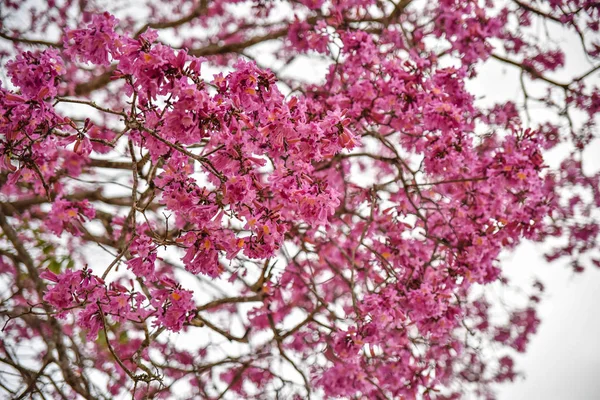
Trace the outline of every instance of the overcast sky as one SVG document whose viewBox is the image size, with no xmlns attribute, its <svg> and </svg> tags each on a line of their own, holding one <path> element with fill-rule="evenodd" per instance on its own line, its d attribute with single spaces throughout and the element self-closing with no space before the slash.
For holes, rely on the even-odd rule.
<svg viewBox="0 0 600 400">
<path fill-rule="evenodd" d="M 532 245 L 528 244 L 520 247 L 518 251 L 503 261 L 504 265 L 516 282 L 529 283 L 535 274 L 546 284 L 547 294 L 539 309 L 542 322 L 537 334 L 532 340 L 526 353 L 518 358 L 517 368 L 525 372 L 527 379 L 519 379 L 516 383 L 499 387 L 499 400 L 596 400 L 600 398 L 600 322 L 598 311 L 600 303 L 600 270 L 589 268 L 582 274 L 575 275 L 571 270 L 558 263 L 549 265 L 539 255 L 539 251 Z"/>
</svg>

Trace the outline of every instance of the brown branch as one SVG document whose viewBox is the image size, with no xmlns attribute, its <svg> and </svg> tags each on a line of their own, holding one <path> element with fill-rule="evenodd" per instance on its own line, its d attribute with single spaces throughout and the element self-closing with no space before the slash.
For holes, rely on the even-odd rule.
<svg viewBox="0 0 600 400">
<path fill-rule="evenodd" d="M 27 38 L 10 36 L 4 32 L 0 32 L 0 38 L 2 38 L 14 42 L 26 44 L 31 45 L 41 45 L 50 47 L 61 48 L 63 47 L 61 43 L 58 43 L 47 41 L 35 39 L 29 39 Z"/>
<path fill-rule="evenodd" d="M 120 111 L 116 111 L 97 105 L 95 102 L 91 101 L 61 97 L 56 97 L 56 103 L 62 102 L 65 103 L 69 103 L 85 105 L 92 107 L 102 112 L 120 116 L 126 119 L 127 115 L 123 111 L 119 112 Z"/>
<path fill-rule="evenodd" d="M 237 297 L 221 298 L 205 304 L 201 306 L 197 307 L 197 311 L 203 311 L 212 308 L 218 307 L 222 305 L 229 304 L 243 303 L 250 302 L 258 302 L 262 301 L 262 295 L 258 294 L 257 295 L 246 297 Z"/>
<path fill-rule="evenodd" d="M 489 178 L 485 176 L 482 177 L 466 178 L 456 179 L 452 179 L 441 181 L 428 182 L 424 183 L 420 183 L 406 184 L 406 187 L 430 186 L 445 184 L 456 183 L 460 183 L 473 182 L 486 180 Z"/>
<path fill-rule="evenodd" d="M 58 355 L 58 364 L 62 372 L 66 382 L 79 394 L 85 398 L 95 399 L 87 389 L 83 378 L 75 374 L 70 365 L 70 360 L 68 359 L 66 347 L 62 341 L 64 334 L 57 320 L 51 314 L 52 311 L 48 305 L 43 304 L 45 310 L 48 315 L 48 322 L 52 330 L 52 339 Z M 8 239 L 13 245 L 19 259 L 25 266 L 29 274 L 29 277 L 33 282 L 39 296 L 42 297 L 45 289 L 45 286 L 40 277 L 37 269 L 33 260 L 25 248 L 14 228 L 8 222 L 4 213 L 0 207 L 0 226 Z"/>
<path fill-rule="evenodd" d="M 28 385 L 25 389 L 20 395 L 15 397 L 16 400 L 20 400 L 25 398 L 28 394 L 36 390 L 37 390 L 37 381 L 47 367 L 51 362 L 50 358 L 46 357 L 47 358 L 44 362 L 42 366 L 34 376 L 30 378 L 30 381 Z"/>
<path fill-rule="evenodd" d="M 504 63 L 515 66 L 525 71 L 535 78 L 539 79 L 553 85 L 564 89 L 568 89 L 571 83 L 564 83 L 558 82 L 547 77 L 543 75 L 534 68 L 532 67 L 496 54 L 492 53 L 491 56 L 493 58 Z"/>
<path fill-rule="evenodd" d="M 289 29 L 285 27 L 280 29 L 260 36 L 256 36 L 242 42 L 240 42 L 225 44 L 214 43 L 198 49 L 190 49 L 189 54 L 196 57 L 203 56 L 217 55 L 231 53 L 238 53 L 247 48 L 260 43 L 271 40 L 278 39 L 285 36 Z"/>
<path fill-rule="evenodd" d="M 547 19 L 557 22 L 561 24 L 563 23 L 559 18 L 546 13 L 527 4 L 526 4 L 519 0 L 513 0 L 513 2 L 523 9 L 527 11 Z"/>
<path fill-rule="evenodd" d="M 175 28 L 189 22 L 205 13 L 208 7 L 208 0 L 201 0 L 199 4 L 193 9 L 191 13 L 183 17 L 176 20 L 170 21 L 150 23 L 146 24 L 136 32 L 135 36 L 136 38 L 148 28 L 156 29 L 160 29 Z"/>
<path fill-rule="evenodd" d="M 109 350 L 114 359 L 123 370 L 132 380 L 136 381 L 136 377 L 124 364 L 120 358 L 115 352 L 110 342 L 108 335 L 106 319 L 99 302 L 97 302 L 98 309 L 103 325 L 103 329 L 105 336 L 106 343 Z"/>
<path fill-rule="evenodd" d="M 111 81 L 111 77 L 117 66 L 113 66 L 108 70 L 103 73 L 92 78 L 88 81 L 77 84 L 74 91 L 75 95 L 87 95 L 95 90 L 99 89 L 107 85 Z"/>
<path fill-rule="evenodd" d="M 225 330 L 218 327 L 214 324 L 198 314 L 197 313 L 195 317 L 190 323 L 191 326 L 201 327 L 205 326 L 209 328 L 215 332 L 221 335 L 230 341 L 233 341 L 241 343 L 248 343 L 248 335 L 249 331 L 242 337 L 238 337 L 233 335 Z"/>
<path fill-rule="evenodd" d="M 109 205 L 129 207 L 132 206 L 132 201 L 131 197 L 106 197 L 101 194 L 101 189 L 91 191 L 84 191 L 64 196 L 65 199 L 71 201 L 78 201 L 86 199 L 90 201 L 98 201 Z M 41 205 L 49 202 L 48 198 L 40 196 L 36 196 L 13 201 L 15 202 L 0 202 L 0 210 L 7 216 L 12 216 L 16 213 L 22 212 L 34 206 Z M 144 208 L 151 210 L 156 210 L 160 205 L 153 203 Z"/>
</svg>

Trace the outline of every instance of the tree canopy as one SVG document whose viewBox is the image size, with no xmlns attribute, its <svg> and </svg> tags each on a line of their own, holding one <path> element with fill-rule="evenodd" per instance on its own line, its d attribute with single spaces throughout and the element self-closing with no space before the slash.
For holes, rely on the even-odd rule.
<svg viewBox="0 0 600 400">
<path fill-rule="evenodd" d="M 547 260 L 560 262 L 578 272 L 600 263 L 600 173 L 586 168 L 586 156 L 597 142 L 600 92 L 594 81 L 600 71 L 600 6 L 596 0 L 279 0 L 137 0 L 130 2 L 99 0 L 3 0 L 0 6 L 0 324 L 0 398 L 110 399 L 114 398 L 299 399 L 314 398 L 423 399 L 492 398 L 497 384 L 515 379 L 514 351 L 523 352 L 541 321 L 535 312 L 545 287 L 541 281 L 521 288 L 522 304 L 497 311 L 485 288 L 494 283 L 511 288 L 498 257 L 526 240 L 545 244 Z M 520 97 L 490 105 L 479 102 L 467 85 L 492 62 L 520 72 Z M 551 41 L 551 30 L 567 31 L 579 40 L 576 50 Z M 288 72 L 294 65 L 323 67 L 323 77 Z M 574 77 L 566 67 L 571 61 L 584 69 Z"/>
</svg>

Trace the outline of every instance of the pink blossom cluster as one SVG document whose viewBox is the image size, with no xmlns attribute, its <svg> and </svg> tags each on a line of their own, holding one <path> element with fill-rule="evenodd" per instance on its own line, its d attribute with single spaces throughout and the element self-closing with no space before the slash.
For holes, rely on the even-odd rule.
<svg viewBox="0 0 600 400">
<path fill-rule="evenodd" d="M 538 242 L 554 239 L 547 260 L 566 259 L 576 273 L 599 263 L 600 173 L 586 171 L 582 154 L 593 146 L 600 105 L 600 90 L 590 82 L 598 66 L 570 82 L 557 78 L 567 62 L 565 53 L 526 33 L 535 20 L 559 21 L 569 30 L 598 32 L 599 9 L 593 0 L 553 0 L 541 9 L 536 1 L 520 2 L 439 0 L 419 5 L 410 1 L 308 0 L 290 2 L 198 1 L 140 2 L 143 13 L 100 9 L 97 2 L 48 2 L 42 15 L 33 10 L 27 31 L 7 23 L 0 33 L 12 45 L 10 53 L 0 52 L 8 79 L 0 87 L 0 278 L 9 285 L 0 300 L 4 339 L 0 346 L 0 382 L 5 364 L 22 376 L 23 387 L 0 386 L 10 397 L 71 398 L 284 398 L 455 399 L 472 392 L 479 398 L 493 398 L 495 385 L 519 376 L 513 353 L 524 351 L 541 322 L 536 311 L 545 287 L 538 281 L 499 319 L 485 286 L 496 283 L 513 290 L 499 257 L 526 240 Z M 520 69 L 525 98 L 483 107 L 467 85 L 486 61 Z M 298 59 L 328 59 L 327 74 L 318 84 L 292 79 L 283 72 Z M 45 347 L 35 372 L 12 356 L 33 343 Z M 526 125 L 529 102 L 541 102 L 557 119 Z M 275 41 L 271 54 L 284 66 L 267 69 L 251 50 Z M 582 42 L 587 56 L 600 66 L 600 43 L 591 34 Z M 558 168 L 549 167 L 547 152 L 560 146 L 570 149 Z M 548 98 L 537 99 L 527 93 L 528 83 L 547 85 Z M 572 122 L 573 109 L 585 120 L 580 125 Z M 24 11 L 22 4 L 8 1 L 8 8 Z M 244 16 L 235 7 L 248 7 Z"/>
</svg>

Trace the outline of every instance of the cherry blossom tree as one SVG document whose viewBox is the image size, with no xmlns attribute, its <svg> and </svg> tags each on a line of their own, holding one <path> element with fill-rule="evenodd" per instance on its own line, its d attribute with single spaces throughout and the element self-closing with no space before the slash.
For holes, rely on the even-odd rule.
<svg viewBox="0 0 600 400">
<path fill-rule="evenodd" d="M 428 399 L 493 398 L 496 384 L 515 379 L 514 351 L 523 352 L 540 322 L 535 310 L 545 286 L 540 281 L 522 289 L 523 305 L 496 312 L 485 288 L 494 283 L 511 288 L 498 257 L 524 240 L 550 244 L 547 260 L 561 262 L 579 272 L 599 262 L 599 174 L 585 168 L 585 154 L 597 137 L 600 91 L 592 82 L 600 70 L 600 6 L 596 0 L 289 0 L 187 0 L 114 2 L 101 0 L 2 0 L 0 34 L 3 78 L 0 90 L 0 396 L 17 399 L 208 398 L 304 399 L 309 398 Z M 521 98 L 484 107 L 465 86 L 491 61 L 520 72 Z M 578 51 L 590 68 L 573 78 L 566 73 L 566 50 L 548 41 L 543 27 L 568 31 L 580 38 Z M 298 59 L 326 66 L 322 80 L 286 72 Z M 558 149 L 562 161 L 551 167 L 546 155 Z M 547 118 L 530 117 L 541 107 L 551 115 Z"/>
</svg>

